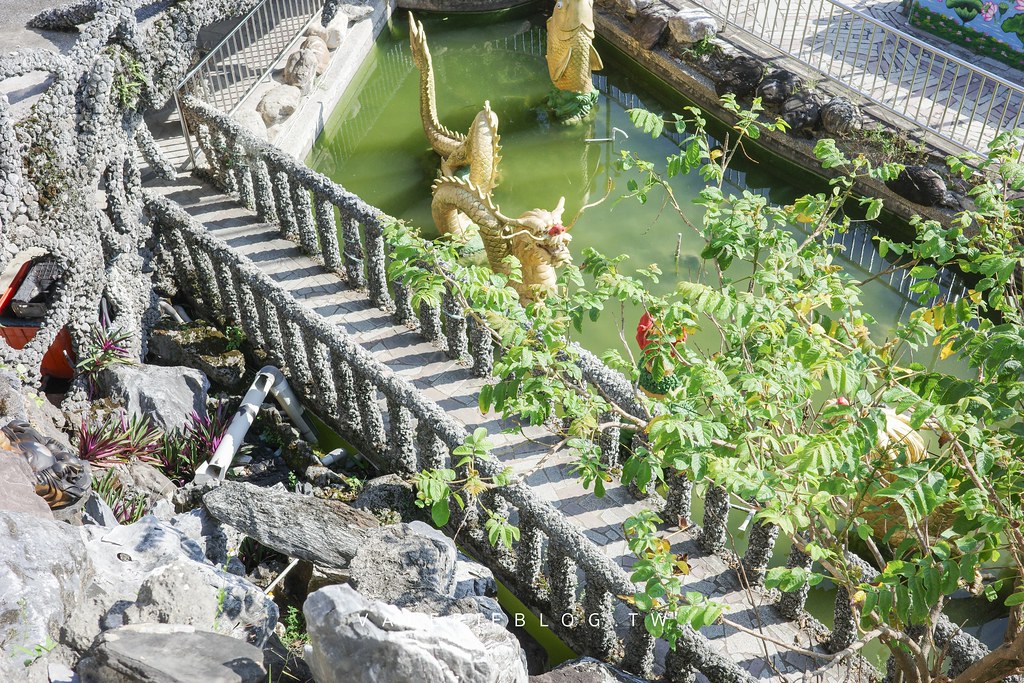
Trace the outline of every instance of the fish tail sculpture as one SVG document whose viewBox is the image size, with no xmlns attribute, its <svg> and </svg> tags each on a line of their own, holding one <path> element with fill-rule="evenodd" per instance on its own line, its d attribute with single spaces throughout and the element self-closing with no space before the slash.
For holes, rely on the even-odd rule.
<svg viewBox="0 0 1024 683">
<path fill-rule="evenodd" d="M 410 44 L 414 62 L 420 72 L 420 113 L 424 131 L 432 148 L 441 158 L 442 175 L 452 175 L 461 168 L 469 166 L 472 183 L 490 192 L 497 184 L 497 170 L 500 159 L 500 138 L 498 134 L 498 117 L 487 102 L 475 118 L 467 135 L 452 131 L 439 122 L 436 104 L 436 89 L 431 55 L 423 26 L 410 14 Z"/>
<path fill-rule="evenodd" d="M 552 15 L 547 22 L 547 49 L 546 58 L 550 77 L 555 89 L 549 98 L 549 105 L 554 112 L 556 118 L 566 123 L 578 122 L 589 114 L 597 100 L 597 93 L 592 84 L 592 72 L 603 69 L 602 60 L 593 45 L 595 33 L 593 0 L 557 0 Z"/>
<path fill-rule="evenodd" d="M 91 484 L 91 475 L 89 463 L 79 459 L 54 439 L 44 437 L 23 420 L 12 420 L 0 430 L 0 451 L 8 451 L 21 455 L 34 472 L 36 494 L 43 498 L 51 509 L 60 509 L 76 502 L 89 492 Z"/>
<path fill-rule="evenodd" d="M 505 257 L 513 255 L 520 261 L 522 272 L 522 282 L 510 281 L 523 303 L 542 297 L 547 293 L 555 291 L 557 280 L 556 269 L 572 260 L 568 247 L 571 237 L 561 222 L 564 209 L 563 197 L 554 210 L 534 209 L 515 219 L 504 216 L 489 195 L 470 181 L 450 176 L 438 178 L 433 187 L 432 214 L 440 233 L 456 235 L 457 240 L 461 229 L 460 214 L 467 216 L 479 229 L 489 264 L 493 271 L 507 275 L 511 271 Z"/>
</svg>

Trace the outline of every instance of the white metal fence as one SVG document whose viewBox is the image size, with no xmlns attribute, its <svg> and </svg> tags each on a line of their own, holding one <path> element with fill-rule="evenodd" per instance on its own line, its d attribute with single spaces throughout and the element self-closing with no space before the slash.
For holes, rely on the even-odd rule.
<svg viewBox="0 0 1024 683">
<path fill-rule="evenodd" d="M 270 72 L 279 60 L 301 36 L 312 19 L 324 4 L 324 0 L 264 0 L 246 15 L 241 21 L 184 79 L 179 90 L 198 98 L 230 115 L 245 98 Z"/>
<path fill-rule="evenodd" d="M 1024 126 L 1024 84 L 1010 82 L 859 11 L 832 0 L 696 0 L 726 24 L 757 41 L 816 70 L 890 112 L 965 151 L 984 153 L 989 142 L 999 133 Z"/>
</svg>

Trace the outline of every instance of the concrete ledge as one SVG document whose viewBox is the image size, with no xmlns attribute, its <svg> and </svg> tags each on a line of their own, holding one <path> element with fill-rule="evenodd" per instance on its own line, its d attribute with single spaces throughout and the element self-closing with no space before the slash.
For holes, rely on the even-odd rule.
<svg viewBox="0 0 1024 683">
<path fill-rule="evenodd" d="M 352 24 L 341 45 L 333 53 L 331 64 L 322 76 L 318 77 L 312 93 L 304 98 L 301 107 L 283 124 L 274 141 L 275 145 L 300 161 L 304 161 L 337 105 L 370 52 L 378 36 L 396 9 L 396 0 L 378 0 L 373 3 L 373 13 L 363 19 Z M 260 95 L 252 94 L 258 99 Z"/>
</svg>

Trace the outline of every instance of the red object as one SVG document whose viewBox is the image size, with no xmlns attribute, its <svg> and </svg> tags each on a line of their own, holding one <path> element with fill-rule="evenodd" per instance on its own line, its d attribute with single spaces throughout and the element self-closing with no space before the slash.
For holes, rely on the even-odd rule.
<svg viewBox="0 0 1024 683">
<path fill-rule="evenodd" d="M 647 336 L 655 327 L 655 319 L 651 316 L 649 312 L 645 312 L 640 319 L 636 331 L 636 340 L 642 351 L 649 344 L 653 341 Z M 681 343 L 686 341 L 688 336 L 685 329 L 675 343 Z"/>
<path fill-rule="evenodd" d="M 40 368 L 42 375 L 63 379 L 71 379 L 74 375 L 74 369 L 68 359 L 73 357 L 71 338 L 66 328 L 62 328 L 44 356 Z M 0 328 L 0 335 L 13 350 L 23 349 L 38 333 L 41 325 L 9 318 Z M 5 317 L 12 299 L 31 268 L 33 261 L 28 261 L 19 270 L 7 290 L 0 295 L 0 318 Z"/>
<path fill-rule="evenodd" d="M 556 223 L 549 228 L 548 233 L 551 236 L 556 236 L 565 232 L 566 232 L 566 228 L 561 224 Z"/>
<path fill-rule="evenodd" d="M 654 320 L 649 312 L 645 312 L 640 319 L 636 331 L 636 340 L 641 350 L 644 350 L 650 342 L 647 335 L 654 328 Z"/>
<path fill-rule="evenodd" d="M 836 405 L 847 406 L 851 405 L 849 399 L 844 396 L 839 396 L 836 400 Z"/>
</svg>

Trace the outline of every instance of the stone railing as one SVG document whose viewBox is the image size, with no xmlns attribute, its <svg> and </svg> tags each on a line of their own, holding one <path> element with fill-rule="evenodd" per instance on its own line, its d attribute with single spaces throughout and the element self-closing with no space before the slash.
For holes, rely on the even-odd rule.
<svg viewBox="0 0 1024 683">
<path fill-rule="evenodd" d="M 184 108 L 192 131 L 197 131 L 213 179 L 238 194 L 244 203 L 268 220 L 277 220 L 283 235 L 296 241 L 303 251 L 347 279 L 352 287 L 367 287 L 372 303 L 391 312 L 398 323 L 418 323 L 421 333 L 456 359 L 469 353 L 475 377 L 490 377 L 494 355 L 489 331 L 463 316 L 451 294 L 444 299 L 442 308 L 424 305 L 413 311 L 410 291 L 400 283 L 386 281 L 387 248 L 382 229 L 383 214 L 330 180 L 248 133 L 228 117 L 198 101 L 189 100 Z M 557 512 L 536 532 L 537 518 L 522 503 L 530 493 L 515 486 L 500 491 L 498 504 L 508 504 L 518 511 L 523 536 L 514 553 L 504 554 L 490 549 L 484 538 L 473 549 L 494 561 L 489 564 L 512 586 L 515 593 L 550 616 L 569 614 L 577 593 L 575 568 L 582 569 L 586 585 L 602 587 L 599 591 L 584 591 L 583 614 L 604 613 L 617 602 L 614 596 L 633 592 L 627 575 L 584 539 L 586 552 L 565 539 L 569 529 L 580 535 Z M 688 680 L 684 672 L 693 667 L 714 682 L 744 680 L 745 673 L 716 653 L 705 658 L 689 656 L 686 651 L 715 652 L 698 632 L 671 655 L 665 669 L 670 680 Z M 729 514 L 734 506 L 725 490 L 711 485 L 705 493 L 703 522 L 689 524 L 703 552 L 726 556 Z M 641 418 L 646 414 L 632 383 L 584 349 L 577 349 L 584 378 L 626 411 Z M 738 559 L 742 581 L 753 588 L 761 587 L 780 532 L 774 525 L 752 523 L 746 552 Z M 825 647 L 834 653 L 855 642 L 857 629 L 845 590 L 836 591 L 833 628 Z M 581 630 L 558 628 L 567 641 L 586 651 L 608 660 L 617 640 L 613 631 L 587 625 Z M 684 474 L 669 471 L 665 514 L 667 519 L 691 519 L 693 484 Z M 637 673 L 649 673 L 653 663 L 654 641 L 639 622 L 627 641 L 623 664 Z M 967 661 L 988 648 L 950 623 L 939 637 Z M 816 622 L 805 610 L 808 588 L 782 595 L 775 607 L 787 619 Z M 438 460 L 416 460 L 411 436 L 390 449 L 406 472 Z M 602 452 L 610 465 L 618 464 L 620 436 L 618 428 L 607 428 L 601 435 Z M 810 569 L 811 559 L 799 550 L 800 538 L 795 541 L 786 566 Z M 549 576 L 540 579 L 540 550 L 547 535 Z M 410 423 L 409 417 L 389 401 L 389 414 L 400 423 Z M 618 571 L 605 574 L 608 563 Z"/>
<path fill-rule="evenodd" d="M 205 155 L 211 176 L 267 221 L 277 221 L 283 235 L 296 241 L 301 249 L 347 280 L 350 286 L 366 289 L 373 304 L 391 311 L 397 323 L 418 322 L 422 334 L 457 359 L 469 354 L 475 377 L 490 377 L 494 352 L 489 331 L 463 316 L 451 294 L 439 308 L 425 304 L 413 311 L 409 289 L 386 278 L 386 246 L 381 226 L 386 216 L 330 180 L 248 133 L 226 116 L 196 99 L 187 99 L 183 109 Z M 447 465 L 450 450 L 465 437 L 465 427 L 450 420 L 439 407 L 420 398 L 414 389 L 374 362 L 363 350 L 346 340 L 343 354 L 338 330 L 319 319 L 307 332 L 304 323 L 290 322 L 301 310 L 289 296 L 277 291 L 274 303 L 251 290 L 219 292 L 219 287 L 237 287 L 227 269 L 217 276 L 215 263 L 241 261 L 226 245 L 203 257 L 214 243 L 211 237 L 190 232 L 188 246 L 200 253 L 197 271 L 186 254 L 179 265 L 185 272 L 205 272 L 189 294 L 198 301 L 212 302 L 222 318 L 239 321 L 252 340 L 266 350 L 282 349 L 280 361 L 300 389 L 308 385 L 307 404 L 321 406 L 323 415 L 337 414 L 341 420 L 330 424 L 368 453 L 387 454 L 385 469 L 407 472 Z M 493 505 L 513 512 L 523 536 L 510 553 L 489 547 L 481 524 L 470 524 L 469 543 L 522 600 L 542 611 L 559 634 L 580 651 L 609 660 L 617 660 L 636 673 L 650 674 L 654 663 L 654 641 L 639 618 L 632 620 L 622 650 L 613 614 L 622 601 L 616 596 L 632 594 L 635 589 L 627 574 L 552 507 L 542 502 L 523 484 L 513 484 L 496 491 Z M 738 665 L 716 652 L 703 635 L 689 631 L 665 665 L 671 680 L 686 680 L 693 669 L 717 683 L 748 680 Z M 584 374 L 630 408 L 642 410 L 629 383 L 582 349 Z M 152 203 L 160 225 L 171 223 L 184 235 L 183 217 L 162 203 Z M 269 316 L 270 333 L 255 329 L 256 322 L 240 316 L 259 310 L 261 321 Z M 334 387 L 316 387 L 333 380 L 311 373 L 310 368 L 335 367 Z M 359 358 L 359 369 L 346 372 L 339 359 Z M 354 403 L 338 393 L 338 382 L 345 391 L 361 391 Z M 564 615 L 600 615 L 565 625 Z M 386 416 L 375 405 L 376 392 L 382 393 L 387 405 Z M 497 475 L 498 466 L 483 464 L 484 475 Z M 681 509 L 689 505 L 679 494 L 675 494 Z M 331 333 L 311 332 L 323 326 Z M 619 438 L 611 429 L 604 437 Z M 246 278 L 257 277 L 248 267 Z"/>
<path fill-rule="evenodd" d="M 314 406 L 330 427 L 352 442 L 382 470 L 401 473 L 452 466 L 451 451 L 466 439 L 466 427 L 450 418 L 440 406 L 423 398 L 419 391 L 317 313 L 305 308 L 252 262 L 209 233 L 178 206 L 163 198 L 147 193 L 146 206 L 167 261 L 174 264 L 175 279 L 198 308 L 214 319 L 240 324 L 253 344 L 267 352 L 288 374 L 303 404 Z M 651 674 L 654 658 L 654 642 L 640 617 L 620 624 L 614 618 L 622 597 L 636 590 L 627 573 L 554 508 L 538 498 L 528 486 L 516 482 L 487 493 L 489 507 L 500 509 L 518 522 L 522 538 L 509 549 L 491 547 L 476 509 L 470 508 L 450 521 L 452 528 L 463 527 L 463 543 L 488 564 L 520 599 L 543 613 L 559 635 L 577 651 L 615 662 L 636 673 Z M 736 664 L 719 654 L 701 634 L 688 630 L 665 666 L 670 680 L 687 681 L 696 669 L 715 683 L 738 683 L 750 679 Z M 501 468 L 498 463 L 484 462 L 477 465 L 485 478 L 497 475 Z"/>
</svg>

